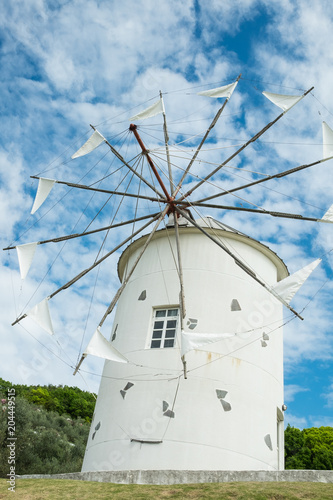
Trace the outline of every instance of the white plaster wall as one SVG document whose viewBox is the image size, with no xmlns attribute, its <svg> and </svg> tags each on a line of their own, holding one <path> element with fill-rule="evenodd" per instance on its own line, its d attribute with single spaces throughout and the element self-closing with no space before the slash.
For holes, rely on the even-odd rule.
<svg viewBox="0 0 333 500">
<path fill-rule="evenodd" d="M 210 344 L 186 355 L 188 375 L 185 381 L 180 356 L 180 331 L 177 341 L 177 346 L 171 349 L 149 349 L 153 307 L 175 306 L 179 304 L 179 282 L 174 259 L 176 252 L 172 232 L 161 231 L 149 246 L 119 301 L 113 328 L 117 325 L 117 334 L 113 345 L 131 361 L 128 365 L 106 362 L 82 471 L 139 469 L 204 470 L 275 470 L 283 468 L 282 458 L 278 464 L 277 441 L 277 409 L 283 405 L 283 369 L 282 328 L 282 306 L 247 274 L 221 249 L 198 231 L 184 228 L 180 235 L 184 280 L 186 309 L 185 328 L 188 318 L 198 319 L 198 323 L 193 332 L 215 333 L 230 332 L 237 334 L 233 338 Z M 270 285 L 277 281 L 277 266 L 282 274 L 278 258 L 261 245 L 245 237 L 214 230 L 236 255 L 255 271 L 259 278 Z M 137 256 L 144 239 L 132 245 L 124 254 L 119 265 L 121 274 L 128 259 L 128 270 Z M 224 411 L 215 389 L 227 391 L 225 399 L 231 406 L 231 411 Z M 167 402 L 175 414 L 175 419 L 163 415 L 163 401 Z M 230 311 L 231 299 L 238 299 L 242 311 Z M 123 399 L 120 393 L 128 382 L 134 383 Z M 263 332 L 269 335 L 266 347 L 262 347 L 261 341 Z M 264 437 L 270 435 L 272 450 L 266 445 Z M 147 295 L 145 301 L 137 300 L 144 289 Z M 150 443 L 140 443 L 134 440 L 150 441 Z"/>
</svg>

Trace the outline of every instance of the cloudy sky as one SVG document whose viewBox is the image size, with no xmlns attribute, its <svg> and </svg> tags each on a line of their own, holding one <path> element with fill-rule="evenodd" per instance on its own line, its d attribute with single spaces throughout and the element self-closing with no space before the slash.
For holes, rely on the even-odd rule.
<svg viewBox="0 0 333 500">
<path fill-rule="evenodd" d="M 34 215 L 29 215 L 39 181 L 29 176 L 38 176 L 110 189 L 119 186 L 119 190 L 151 195 L 148 186 L 121 170 L 105 144 L 83 159 L 70 160 L 70 156 L 88 139 L 93 124 L 137 169 L 145 168 L 136 157 L 138 150 L 128 133 L 129 117 L 157 101 L 160 89 L 164 95 L 175 180 L 179 177 L 222 101 L 196 96 L 197 92 L 231 83 L 241 74 L 238 85 L 186 182 L 191 187 L 280 114 L 281 110 L 263 96 L 262 91 L 299 96 L 311 88 L 315 88 L 258 140 L 230 162 L 229 168 L 201 188 L 199 199 L 260 178 L 322 159 L 322 121 L 333 127 L 332 83 L 333 5 L 327 0 L 247 0 L 179 1 L 127 0 L 123 2 L 83 0 L 18 0 L 2 4 L 1 27 L 0 216 L 2 248 L 96 228 L 159 210 L 145 199 L 137 203 L 130 198 L 109 199 L 57 184 L 47 200 Z M 99 360 L 87 359 L 80 376 L 72 377 L 72 369 L 119 285 L 116 271 L 119 252 L 115 253 L 97 270 L 89 274 L 82 284 L 67 290 L 49 302 L 55 334 L 52 338 L 28 318 L 12 328 L 12 322 L 129 235 L 128 229 L 122 227 L 103 241 L 106 233 L 98 233 L 97 237 L 39 246 L 26 280 L 21 281 L 15 249 L 1 253 L 1 377 L 12 382 L 28 384 L 69 384 L 97 392 L 103 363 Z M 319 257 L 324 259 L 291 304 L 305 317 L 304 321 L 294 319 L 286 309 L 285 344 L 285 400 L 288 407 L 285 420 L 300 428 L 333 424 L 332 319 L 332 270 L 333 228 L 330 224 L 284 219 L 264 215 L 213 209 L 206 213 L 198 209 L 197 216 L 210 214 L 269 246 L 284 260 L 291 273 Z M 295 213 L 320 219 L 333 203 L 333 164 L 331 160 L 293 174 L 213 201 L 220 204 Z M 166 171 L 161 146 L 161 116 L 142 122 L 142 136 L 164 176 Z"/>
</svg>

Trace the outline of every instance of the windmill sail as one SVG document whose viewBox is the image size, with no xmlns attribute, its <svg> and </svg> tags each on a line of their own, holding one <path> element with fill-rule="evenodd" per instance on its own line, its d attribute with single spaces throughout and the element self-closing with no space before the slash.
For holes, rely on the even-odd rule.
<svg viewBox="0 0 333 500">
<path fill-rule="evenodd" d="M 304 97 L 303 95 L 299 96 L 285 95 L 266 92 L 263 92 L 263 95 L 276 105 L 282 109 L 285 112 L 292 108 L 295 105 Z"/>
<path fill-rule="evenodd" d="M 143 120 L 161 113 L 164 113 L 164 107 L 163 100 L 161 97 L 159 100 L 149 107 L 136 115 L 132 116 L 129 121 L 133 121 L 139 119 Z"/>
<path fill-rule="evenodd" d="M 328 158 L 333 157 L 333 133 L 332 129 L 328 126 L 326 122 L 322 122 L 323 140 L 323 158 Z"/>
<path fill-rule="evenodd" d="M 314 269 L 318 266 L 322 259 L 317 259 L 308 265 L 274 285 L 271 290 L 274 295 L 281 299 L 288 304 L 310 275 Z"/>
<path fill-rule="evenodd" d="M 321 220 L 321 222 L 333 222 L 333 205 L 331 205 L 327 212 L 326 212 Z"/>
<path fill-rule="evenodd" d="M 48 297 L 35 306 L 29 311 L 25 314 L 34 321 L 42 328 L 51 335 L 55 334 L 54 333 L 51 318 L 48 305 Z"/>
<path fill-rule="evenodd" d="M 81 148 L 73 154 L 71 158 L 74 159 L 85 155 L 91 152 L 99 146 L 105 139 L 96 129 L 93 134 L 91 136 Z"/>
<path fill-rule="evenodd" d="M 113 361 L 123 363 L 128 363 L 128 359 L 124 356 L 111 345 L 105 338 L 101 333 L 99 328 L 97 328 L 92 337 L 83 354 L 85 357 L 89 354 L 95 356 Z"/>
<path fill-rule="evenodd" d="M 18 257 L 21 277 L 22 281 L 26 276 L 27 275 L 31 265 L 36 249 L 38 242 L 33 242 L 35 243 L 30 243 L 22 245 L 16 246 Z"/>
<path fill-rule="evenodd" d="M 208 90 L 200 92 L 196 95 L 218 98 L 224 98 L 222 97 L 230 98 L 238 82 L 237 81 L 233 83 L 225 86 L 224 86 Z"/>
<path fill-rule="evenodd" d="M 230 338 L 236 335 L 233 333 L 194 333 L 182 331 L 181 334 L 181 355 L 184 356 L 188 352 L 192 350 L 197 349 L 211 343 L 213 343 Z"/>
<path fill-rule="evenodd" d="M 42 204 L 45 200 L 49 194 L 53 186 L 56 181 L 51 179 L 43 178 L 39 178 L 39 182 L 37 191 L 33 206 L 30 214 L 34 214 L 37 210 Z"/>
</svg>

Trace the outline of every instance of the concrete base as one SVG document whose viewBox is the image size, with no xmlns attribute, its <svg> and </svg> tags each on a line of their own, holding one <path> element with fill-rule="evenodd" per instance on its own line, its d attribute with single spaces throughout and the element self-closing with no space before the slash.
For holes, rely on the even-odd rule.
<svg viewBox="0 0 333 500">
<path fill-rule="evenodd" d="M 208 471 L 151 470 L 128 470 L 126 471 L 101 471 L 46 475 L 28 475 L 16 476 L 20 479 L 68 479 L 101 482 L 109 482 L 123 484 L 146 484 L 165 485 L 197 483 L 238 482 L 279 482 L 283 481 L 290 482 L 312 482 L 333 483 L 333 471 L 321 470 L 296 470 L 274 471 L 222 471 L 218 470 Z"/>
</svg>

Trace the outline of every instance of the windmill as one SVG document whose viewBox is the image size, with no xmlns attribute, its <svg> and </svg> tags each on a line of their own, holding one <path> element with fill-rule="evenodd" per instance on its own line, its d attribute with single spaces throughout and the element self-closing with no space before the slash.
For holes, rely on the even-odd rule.
<svg viewBox="0 0 333 500">
<path fill-rule="evenodd" d="M 130 119 L 129 136 L 136 141 L 140 152 L 129 161 L 94 125 L 92 135 L 71 158 L 81 158 L 102 145 L 108 149 L 127 173 L 116 188 L 75 183 L 40 177 L 38 189 L 32 212 L 36 211 L 46 199 L 55 184 L 116 197 L 148 203 L 158 209 L 140 217 L 137 210 L 132 218 L 100 228 L 5 249 L 17 248 L 22 277 L 26 276 L 38 245 L 84 237 L 133 224 L 132 232 L 112 249 L 97 257 L 92 264 L 57 289 L 41 302 L 15 320 L 14 325 L 29 316 L 53 335 L 53 329 L 48 304 L 49 300 L 76 283 L 128 243 L 120 258 L 117 269 L 121 284 L 99 322 L 95 332 L 75 367 L 75 375 L 89 354 L 106 358 L 99 394 L 82 470 L 145 469 L 172 469 L 277 470 L 283 468 L 283 355 L 282 342 L 283 306 L 301 320 L 301 315 L 289 304 L 296 292 L 319 263 L 320 258 L 289 277 L 284 263 L 272 250 L 243 233 L 211 217 L 196 218 L 193 214 L 203 210 L 250 212 L 276 218 L 333 223 L 332 207 L 320 218 L 269 210 L 255 206 L 220 204 L 220 198 L 272 180 L 282 178 L 326 161 L 332 158 L 333 131 L 324 123 L 324 159 L 270 175 L 228 189 L 218 188 L 213 194 L 197 196 L 200 188 L 212 185 L 214 180 L 235 158 L 256 141 L 312 90 L 293 96 L 263 92 L 264 96 L 283 110 L 280 114 L 237 148 L 227 159 L 210 168 L 206 174 L 198 176 L 195 170 L 204 157 L 204 148 L 240 80 L 240 75 L 233 83 L 198 93 L 204 98 L 224 99 L 222 104 L 180 173 L 175 176 L 175 160 L 180 151 L 179 144 L 171 146 L 162 93 L 154 104 Z M 148 149 L 135 123 L 162 114 L 164 159 L 159 148 Z M 109 341 L 102 334 L 103 325 L 118 305 Z"/>
</svg>

